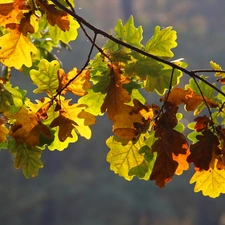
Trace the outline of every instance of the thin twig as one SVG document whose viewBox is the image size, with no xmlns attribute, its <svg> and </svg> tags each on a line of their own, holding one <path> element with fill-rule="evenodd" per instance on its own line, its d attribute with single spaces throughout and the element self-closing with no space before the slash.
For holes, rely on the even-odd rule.
<svg viewBox="0 0 225 225">
<path fill-rule="evenodd" d="M 225 93 L 210 83 L 206 80 L 195 74 L 195 71 L 199 72 L 202 70 L 189 70 L 179 66 L 175 64 L 174 63 L 146 52 L 143 50 L 126 43 L 116 38 L 100 29 L 97 28 L 75 13 L 68 9 L 56 0 L 52 0 L 53 4 L 54 3 L 60 8 L 72 16 L 78 21 L 90 29 L 96 34 L 99 34 L 113 41 L 118 44 L 128 48 L 139 53 L 143 55 L 170 66 L 175 69 L 177 69 L 188 75 L 193 78 L 199 79 L 225 97 Z M 211 72 L 224 72 L 222 71 L 212 70 Z"/>
</svg>

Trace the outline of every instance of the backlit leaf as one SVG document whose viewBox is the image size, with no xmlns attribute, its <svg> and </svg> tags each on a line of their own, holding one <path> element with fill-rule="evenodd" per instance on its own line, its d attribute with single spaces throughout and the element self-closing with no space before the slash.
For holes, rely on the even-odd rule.
<svg viewBox="0 0 225 225">
<path fill-rule="evenodd" d="M 77 76 L 77 74 L 80 72 L 75 68 L 74 68 L 67 74 L 66 75 L 63 69 L 59 69 L 58 71 L 59 85 L 59 90 L 64 90 L 60 93 L 63 94 L 67 93 L 65 92 L 70 92 L 76 95 L 81 96 L 86 95 L 87 93 L 87 89 L 91 87 L 91 83 L 89 82 L 90 76 L 90 72 L 89 70 L 85 70 Z M 76 77 L 72 82 L 69 81 Z M 69 86 L 67 86 L 69 82 L 70 82 Z"/>
<path fill-rule="evenodd" d="M 42 124 L 39 117 L 37 113 L 25 108 L 22 108 L 19 112 L 13 115 L 7 115 L 8 118 L 16 120 L 16 121 L 11 127 L 9 134 L 16 142 L 18 144 L 22 144 L 26 143 L 26 144 L 31 146 L 35 146 L 39 145 L 40 141 L 40 134 L 42 133 L 47 138 L 51 139 L 51 134 L 48 127 L 46 125 Z"/>
<path fill-rule="evenodd" d="M 213 167 L 210 167 L 209 170 L 205 171 L 205 170 L 200 171 L 196 171 L 195 173 L 192 177 L 190 181 L 190 184 L 196 182 L 194 189 L 195 193 L 196 192 L 202 191 L 202 193 L 204 196 L 208 196 L 212 198 L 216 198 L 217 197 L 221 194 L 224 194 L 225 192 L 225 171 L 224 169 L 220 170 L 218 170 L 216 165 L 218 161 L 217 158 L 214 163 Z"/>
<path fill-rule="evenodd" d="M 34 177 L 38 175 L 39 169 L 43 168 L 43 163 L 40 158 L 42 153 L 42 151 L 40 148 L 34 147 L 29 146 L 25 144 L 21 144 L 13 143 L 10 147 L 10 151 L 14 156 L 14 165 L 16 169 L 22 168 L 23 173 L 26 178 Z"/>
<path fill-rule="evenodd" d="M 170 102 L 175 105 L 185 104 L 186 107 L 185 107 L 187 111 L 194 111 L 201 103 L 205 103 L 206 102 L 209 106 L 214 108 L 218 106 L 212 99 L 207 99 L 206 96 L 204 100 L 203 97 L 198 95 L 190 88 L 186 89 L 188 90 L 184 90 L 181 88 L 173 88 L 171 92 L 169 93 L 169 97 L 167 94 L 165 97 L 161 98 L 161 101 L 165 101 L 166 99 L 169 103 Z"/>
<path fill-rule="evenodd" d="M 106 159 L 110 164 L 110 169 L 120 176 L 122 176 L 127 180 L 132 180 L 134 176 L 132 170 L 129 175 L 129 171 L 136 167 L 136 170 L 139 170 L 139 174 L 140 173 L 144 175 L 144 173 L 147 172 L 147 165 L 141 165 L 143 164 L 144 156 L 138 152 L 141 147 L 145 143 L 140 140 L 138 140 L 135 144 L 131 141 L 124 143 L 123 143 L 121 139 L 112 136 L 108 139 L 107 139 L 106 143 L 110 150 L 108 154 Z M 135 171 L 136 175 L 137 171 Z"/>
<path fill-rule="evenodd" d="M 53 42 L 57 43 L 57 42 L 61 41 L 67 44 L 71 41 L 76 39 L 78 35 L 78 31 L 76 30 L 80 27 L 79 26 L 78 22 L 74 20 L 70 15 L 69 17 L 69 30 L 64 31 L 60 29 L 57 25 L 51 26 L 49 26 L 49 33 L 53 41 Z"/>
<path fill-rule="evenodd" d="M 14 67 L 17 69 L 19 69 L 24 65 L 28 67 L 32 67 L 32 53 L 36 53 L 37 49 L 31 41 L 18 30 L 19 26 L 11 26 L 8 33 L 0 37 L 0 58 L 2 63 L 6 66 L 10 67 Z"/>
<path fill-rule="evenodd" d="M 34 90 L 34 93 L 40 93 L 45 91 L 50 97 L 54 95 L 55 94 L 59 84 L 57 74 L 57 72 L 60 67 L 59 62 L 55 60 L 49 62 L 45 59 L 42 59 L 39 64 L 39 69 L 37 70 L 31 70 L 30 72 L 30 76 L 32 80 L 38 87 L 38 88 Z"/>
<path fill-rule="evenodd" d="M 152 54 L 160 57 L 169 58 L 173 57 L 174 55 L 171 49 L 176 47 L 177 45 L 176 41 L 177 37 L 176 32 L 175 30 L 172 30 L 172 27 L 168 27 L 161 30 L 159 26 L 157 26 L 156 25 L 155 30 L 153 37 L 148 41 L 144 50 Z"/>
</svg>

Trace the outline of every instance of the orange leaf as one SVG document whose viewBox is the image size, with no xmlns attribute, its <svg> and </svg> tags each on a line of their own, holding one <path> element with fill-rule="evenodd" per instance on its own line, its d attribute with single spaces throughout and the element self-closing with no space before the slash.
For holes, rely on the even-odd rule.
<svg viewBox="0 0 225 225">
<path fill-rule="evenodd" d="M 60 29 L 64 31 L 68 31 L 70 28 L 70 22 L 68 16 L 68 14 L 62 10 L 58 10 L 55 6 L 54 4 L 48 4 L 46 0 L 41 0 L 43 1 L 37 0 L 36 2 L 39 7 L 40 5 L 41 10 L 43 10 L 47 15 L 47 17 L 49 24 L 53 26 L 57 24 L 57 25 Z"/>
<path fill-rule="evenodd" d="M 107 94 L 104 101 L 103 105 L 101 107 L 101 111 L 102 113 L 106 111 L 107 110 L 108 115 L 111 120 L 113 119 L 114 115 L 119 114 L 117 113 L 121 111 L 119 108 L 124 107 L 124 103 L 128 103 L 131 99 L 129 93 L 126 89 L 123 88 L 123 84 L 129 83 L 129 79 L 128 81 L 125 76 L 122 75 L 122 71 L 120 67 L 120 65 L 115 65 L 111 66 L 110 64 L 111 69 L 110 71 L 111 81 L 107 89 Z"/>
<path fill-rule="evenodd" d="M 173 153 L 172 152 L 172 157 L 174 161 L 178 162 L 178 166 L 175 172 L 176 175 L 180 175 L 182 174 L 184 170 L 188 170 L 189 166 L 189 163 L 187 162 L 187 158 L 190 154 L 190 150 L 188 149 L 187 148 L 186 154 L 180 154 L 177 156 Z"/>
<path fill-rule="evenodd" d="M 142 132 L 147 128 L 150 122 L 153 118 L 155 115 L 155 109 L 151 107 L 148 105 L 144 105 L 141 103 L 136 99 L 133 100 L 134 106 L 123 105 L 120 109 L 120 110 L 117 114 L 116 113 L 112 119 L 113 123 L 113 132 L 118 136 L 125 140 L 131 140 L 136 138 Z"/>
<path fill-rule="evenodd" d="M 31 110 L 24 108 L 22 108 L 18 113 L 8 117 L 12 119 L 16 119 L 16 122 L 11 127 L 9 134 L 13 139 L 15 139 L 18 144 L 22 144 L 25 143 L 31 146 L 35 146 L 39 145 L 39 138 L 41 133 L 47 138 L 51 139 L 51 134 L 49 129 L 46 125 L 42 124 L 36 113 L 31 111 Z"/>
<path fill-rule="evenodd" d="M 83 96 L 87 94 L 86 88 L 87 89 L 91 87 L 91 83 L 89 82 L 90 78 L 90 72 L 89 70 L 85 70 L 80 74 L 67 86 L 67 85 L 79 72 L 76 68 L 74 68 L 67 74 L 66 75 L 63 69 L 59 69 L 58 72 L 59 86 L 58 90 L 64 90 L 60 93 L 64 94 L 69 91 L 70 92 L 74 94 L 79 96 Z M 67 87 L 65 88 L 66 85 Z"/>
<path fill-rule="evenodd" d="M 0 2 L 0 24 L 1 26 L 5 26 L 8 24 L 14 23 L 18 23 L 18 21 L 20 21 L 23 15 L 23 10 L 25 10 L 29 9 L 29 6 L 27 5 L 25 5 L 25 1 L 23 0 L 15 0 L 14 2 L 2 4 Z"/>
<path fill-rule="evenodd" d="M 186 89 L 188 90 L 184 90 L 181 88 L 173 88 L 171 92 L 169 93 L 169 97 L 165 96 L 166 97 L 161 98 L 161 101 L 166 101 L 170 102 L 175 105 L 185 104 L 186 106 L 186 110 L 189 111 L 193 111 L 205 100 L 202 98 L 203 97 L 198 95 L 190 88 Z M 205 97 L 205 99 L 207 103 L 209 106 L 214 108 L 218 106 L 214 101 Z"/>
</svg>

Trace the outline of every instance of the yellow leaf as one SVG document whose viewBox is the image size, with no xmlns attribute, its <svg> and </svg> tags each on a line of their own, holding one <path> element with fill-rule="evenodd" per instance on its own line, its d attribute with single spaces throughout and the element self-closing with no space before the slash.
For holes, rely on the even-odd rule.
<svg viewBox="0 0 225 225">
<path fill-rule="evenodd" d="M 144 143 L 140 140 L 135 143 L 131 141 L 124 143 L 122 142 L 120 138 L 114 137 L 110 137 L 106 142 L 107 145 L 110 149 L 106 159 L 110 164 L 110 169 L 120 176 L 124 177 L 127 180 L 132 180 L 134 176 L 135 175 L 129 175 L 129 171 L 133 168 L 141 165 L 144 159 L 144 156 L 139 153 L 139 151 L 143 144 Z"/>
<path fill-rule="evenodd" d="M 87 106 L 83 104 L 70 104 L 70 100 L 64 100 L 63 102 L 61 97 L 61 106 L 60 104 L 61 109 L 59 110 L 60 114 L 60 115 L 53 120 L 50 125 L 50 127 L 59 127 L 59 130 L 58 137 L 61 142 L 65 141 L 68 137 L 72 138 L 73 136 L 71 132 L 75 129 L 76 132 L 87 139 L 90 139 L 92 134 L 91 130 L 89 126 L 90 125 L 94 124 L 96 122 L 96 118 L 91 114 L 87 112 L 83 111 Z"/>
<path fill-rule="evenodd" d="M 91 87 L 91 83 L 89 82 L 90 76 L 90 72 L 89 70 L 85 70 L 80 74 L 67 86 L 67 84 L 80 72 L 75 68 L 74 68 L 67 74 L 66 75 L 63 69 L 59 69 L 58 71 L 59 87 L 60 90 L 63 89 L 62 94 L 64 94 L 68 91 L 76 95 L 81 96 L 83 96 L 88 93 L 87 92 L 86 90 Z"/>
<path fill-rule="evenodd" d="M 9 134 L 13 139 L 15 139 L 18 144 L 22 144 L 25 143 L 29 145 L 30 146 L 34 146 L 39 145 L 40 141 L 39 140 L 41 132 L 46 138 L 52 139 L 51 138 L 51 134 L 49 128 L 45 125 L 40 122 L 39 114 L 28 109 L 24 108 L 22 108 L 19 112 L 13 115 L 8 115 L 7 117 L 11 119 L 16 119 L 16 121 L 11 127 Z"/>
<path fill-rule="evenodd" d="M 25 36 L 18 30 L 18 26 L 15 26 L 14 29 L 9 29 L 9 33 L 5 34 L 4 36 L 0 37 L 0 57 L 1 61 L 5 66 L 10 67 L 16 67 L 14 68 L 19 69 L 24 65 L 30 68 L 32 65 L 32 59 L 31 54 L 36 52 L 37 50 L 35 46 L 31 43 L 29 39 Z"/>
<path fill-rule="evenodd" d="M 0 126 L 0 142 L 7 142 L 7 140 L 6 136 L 9 132 L 9 130 L 4 126 L 6 125 L 2 124 Z"/>
<path fill-rule="evenodd" d="M 208 196 L 212 198 L 215 198 L 219 196 L 220 194 L 225 193 L 225 171 L 224 169 L 220 170 L 217 169 L 217 159 L 215 159 L 214 166 L 213 168 L 210 167 L 208 171 L 203 170 L 201 171 L 196 171 L 194 175 L 192 177 L 190 181 L 190 184 L 196 182 L 194 189 L 195 193 L 196 192 L 202 191 L 202 193 L 204 196 Z"/>
</svg>

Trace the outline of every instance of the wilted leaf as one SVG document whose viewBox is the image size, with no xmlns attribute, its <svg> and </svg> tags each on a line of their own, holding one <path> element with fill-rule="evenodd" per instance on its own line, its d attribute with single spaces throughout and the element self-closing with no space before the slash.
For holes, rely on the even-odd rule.
<svg viewBox="0 0 225 225">
<path fill-rule="evenodd" d="M 88 126 L 94 124 L 96 121 L 95 117 L 91 114 L 87 112 L 83 111 L 86 107 L 86 105 L 78 104 L 70 104 L 70 100 L 63 100 L 61 97 L 61 109 L 59 110 L 60 114 L 60 115 L 51 122 L 50 127 L 59 127 L 58 133 L 58 137 L 61 142 L 65 141 L 68 137 L 73 138 L 72 133 L 71 133 L 73 129 L 80 135 L 86 138 L 86 139 L 90 139 L 91 137 L 91 130 Z"/>
</svg>

